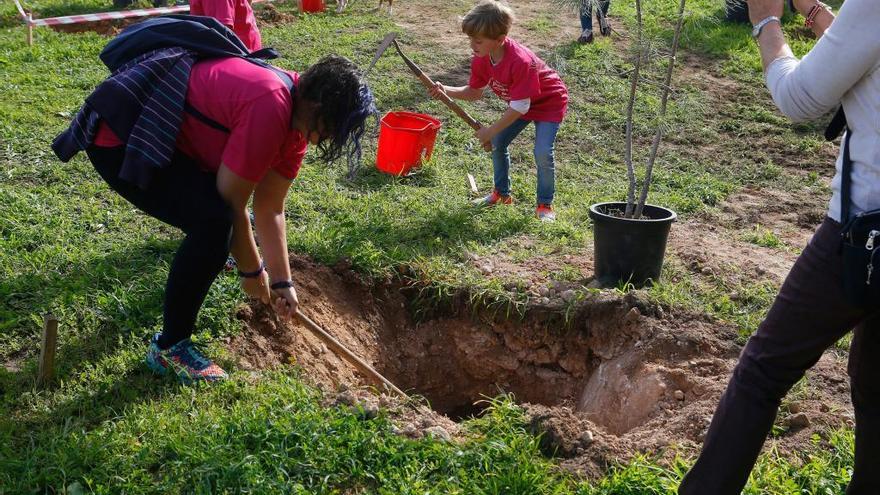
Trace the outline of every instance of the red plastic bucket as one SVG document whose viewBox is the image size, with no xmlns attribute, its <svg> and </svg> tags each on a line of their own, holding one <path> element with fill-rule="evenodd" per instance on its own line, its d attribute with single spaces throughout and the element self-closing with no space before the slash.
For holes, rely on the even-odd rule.
<svg viewBox="0 0 880 495">
<path fill-rule="evenodd" d="M 325 11 L 325 5 L 324 0 L 300 0 L 300 8 L 301 12 L 317 13 Z"/>
<path fill-rule="evenodd" d="M 442 124 L 439 120 L 428 115 L 410 112 L 390 112 L 383 116 L 380 123 L 380 127 L 376 165 L 380 171 L 395 175 L 403 175 L 408 173 L 412 168 L 420 166 L 423 161 L 431 157 L 437 134 Z"/>
</svg>

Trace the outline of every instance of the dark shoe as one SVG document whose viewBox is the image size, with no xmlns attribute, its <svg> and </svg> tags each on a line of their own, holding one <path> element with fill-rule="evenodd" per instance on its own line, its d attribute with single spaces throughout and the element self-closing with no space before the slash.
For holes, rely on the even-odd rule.
<svg viewBox="0 0 880 495">
<path fill-rule="evenodd" d="M 579 43 L 584 44 L 592 43 L 594 39 L 594 36 L 592 30 L 584 30 L 580 36 L 577 40 Z"/>
<path fill-rule="evenodd" d="M 611 36 L 611 28 L 610 23 L 606 16 L 602 15 L 598 15 L 598 19 L 600 27 L 600 34 L 603 36 Z"/>
</svg>

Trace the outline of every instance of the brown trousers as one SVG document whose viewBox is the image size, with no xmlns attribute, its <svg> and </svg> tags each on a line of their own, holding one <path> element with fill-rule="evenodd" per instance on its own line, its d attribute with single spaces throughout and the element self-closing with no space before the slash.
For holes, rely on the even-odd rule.
<svg viewBox="0 0 880 495">
<path fill-rule="evenodd" d="M 744 348 L 730 381 L 711 422 L 700 456 L 679 487 L 679 495 L 739 495 L 745 485 L 774 421 L 782 398 L 820 358 L 824 351 L 854 328 L 854 334 L 850 350 L 848 370 L 856 422 L 855 467 L 846 495 L 880 495 L 880 308 L 860 309 L 852 306 L 844 299 L 841 288 L 840 224 L 827 217 L 789 273 L 766 318 Z"/>
</svg>

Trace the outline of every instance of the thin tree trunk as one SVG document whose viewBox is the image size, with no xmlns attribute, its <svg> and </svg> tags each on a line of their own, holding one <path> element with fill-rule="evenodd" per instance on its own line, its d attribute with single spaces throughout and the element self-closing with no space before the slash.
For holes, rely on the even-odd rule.
<svg viewBox="0 0 880 495">
<path fill-rule="evenodd" d="M 678 14 L 677 23 L 674 34 L 671 53 L 662 92 L 661 100 L 661 104 L 658 117 L 657 128 L 647 162 L 645 176 L 638 203 L 634 215 L 637 219 L 642 216 L 652 179 L 653 167 L 658 154 L 659 146 L 663 133 L 663 123 L 667 108 L 668 97 L 671 90 L 671 81 L 676 60 L 676 55 L 680 40 L 680 36 L 683 26 L 686 0 L 680 0 Z"/>
<path fill-rule="evenodd" d="M 633 162 L 632 153 L 633 138 L 632 134 L 634 106 L 639 82 L 639 76 L 642 57 L 643 52 L 641 0 L 635 0 L 637 19 L 636 57 L 633 70 L 630 76 L 630 94 L 627 108 L 626 123 L 625 150 L 625 162 L 627 169 L 627 175 L 629 182 L 627 197 L 627 203 L 625 213 L 625 218 L 631 218 L 635 207 L 635 191 L 637 186 Z"/>
</svg>

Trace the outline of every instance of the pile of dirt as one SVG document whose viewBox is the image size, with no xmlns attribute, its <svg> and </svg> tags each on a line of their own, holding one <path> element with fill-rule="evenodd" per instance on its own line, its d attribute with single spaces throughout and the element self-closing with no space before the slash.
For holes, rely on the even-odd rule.
<svg viewBox="0 0 880 495">
<path fill-rule="evenodd" d="M 261 26 L 264 25 L 288 24 L 296 21 L 296 16 L 278 9 L 275 5 L 267 3 L 254 5 L 254 13 Z"/>
<path fill-rule="evenodd" d="M 343 361 L 302 325 L 282 322 L 261 306 L 243 306 L 238 313 L 246 329 L 229 344 L 244 368 L 257 369 L 290 364 L 300 365 L 306 377 L 328 392 L 327 404 L 352 407 L 366 415 L 375 414 L 380 407 L 389 410 L 400 434 L 415 438 L 429 435 L 454 442 L 459 433 L 454 421 L 480 414 L 480 400 L 510 392 L 525 408 L 534 432 L 541 434 L 545 453 L 563 458 L 562 465 L 588 476 L 600 476 L 612 463 L 624 462 L 637 453 L 660 452 L 671 445 L 695 448 L 701 441 L 739 352 L 734 328 L 699 316 L 664 312 L 636 292 L 623 297 L 613 293 L 596 293 L 574 304 L 568 325 L 556 308 L 533 307 L 523 320 L 502 319 L 467 308 L 425 321 L 416 321 L 409 315 L 406 287 L 365 280 L 343 265 L 331 269 L 300 257 L 291 260 L 303 312 L 399 387 L 426 400 L 430 407 L 411 408 L 388 396 L 374 396 L 352 366 Z M 801 399 L 797 409 L 811 417 L 806 426 L 797 418 L 791 426 L 792 447 L 823 425 L 836 423 L 849 408 L 842 390 L 830 389 L 827 395 Z M 814 371 L 817 381 L 845 385 L 845 375 L 832 355 Z M 822 408 L 822 401 L 836 406 Z"/>
</svg>

